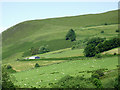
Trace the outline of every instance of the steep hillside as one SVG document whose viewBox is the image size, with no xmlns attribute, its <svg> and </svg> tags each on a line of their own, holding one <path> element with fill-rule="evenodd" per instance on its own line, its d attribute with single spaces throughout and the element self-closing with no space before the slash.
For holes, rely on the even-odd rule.
<svg viewBox="0 0 120 90">
<path fill-rule="evenodd" d="M 70 17 L 54 18 L 40 20 L 36 20 L 26 21 L 18 24 L 8 29 L 2 33 L 3 49 L 3 59 L 7 58 L 17 53 L 23 52 L 27 50 L 32 47 L 39 47 L 42 45 L 48 45 L 51 51 L 61 49 L 67 48 L 71 47 L 74 42 L 72 42 L 64 40 L 65 38 L 65 36 L 68 30 L 72 28 L 74 29 L 77 35 L 77 40 L 83 40 L 83 39 L 95 36 L 108 37 L 115 36 L 118 34 L 114 32 L 117 28 L 118 18 L 118 11 L 117 10 L 108 12 L 99 14 L 94 14 L 75 16 Z M 106 30 L 107 31 L 103 34 L 100 34 L 101 29 L 102 30 Z M 106 23 L 109 25 L 104 25 Z"/>
</svg>

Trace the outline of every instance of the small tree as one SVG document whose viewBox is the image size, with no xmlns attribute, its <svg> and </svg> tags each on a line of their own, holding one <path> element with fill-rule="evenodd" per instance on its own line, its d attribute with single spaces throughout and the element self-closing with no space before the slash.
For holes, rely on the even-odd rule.
<svg viewBox="0 0 120 90">
<path fill-rule="evenodd" d="M 108 25 L 106 22 L 104 25 Z"/>
<path fill-rule="evenodd" d="M 101 31 L 101 33 L 104 33 L 104 31 Z"/>
<path fill-rule="evenodd" d="M 116 30 L 116 32 L 120 32 L 120 30 Z"/>
<path fill-rule="evenodd" d="M 12 66 L 11 65 L 7 65 L 7 69 L 12 69 Z"/>
<path fill-rule="evenodd" d="M 98 88 L 103 88 L 102 84 L 100 80 L 96 78 L 93 78 L 93 84 Z"/>
<path fill-rule="evenodd" d="M 88 41 L 86 46 L 84 50 L 84 53 L 86 57 L 92 57 L 99 53 L 99 50 L 97 49 L 96 48 L 97 45 L 105 40 L 105 38 L 101 38 L 97 37 L 98 38 L 93 38 Z"/>
<path fill-rule="evenodd" d="M 67 34 L 66 36 L 66 40 L 68 40 L 75 41 L 76 39 L 76 35 L 73 29 L 70 29 Z"/>
<path fill-rule="evenodd" d="M 44 53 L 49 52 L 49 50 L 47 46 L 41 46 L 39 50 L 40 55 L 41 54 Z"/>
<path fill-rule="evenodd" d="M 115 89 L 119 89 L 120 87 L 120 75 L 115 79 L 114 86 Z"/>
<path fill-rule="evenodd" d="M 39 48 L 36 48 L 32 47 L 30 51 L 31 53 L 31 55 L 35 55 L 38 54 L 39 50 Z"/>
<path fill-rule="evenodd" d="M 9 72 L 7 70 L 7 66 L 5 65 L 3 66 L 2 67 L 2 88 L 3 90 L 7 88 L 15 88 L 18 87 L 14 85 L 11 79 L 12 79 Z"/>
<path fill-rule="evenodd" d="M 41 66 L 37 63 L 36 62 L 35 67 L 39 67 Z"/>
</svg>

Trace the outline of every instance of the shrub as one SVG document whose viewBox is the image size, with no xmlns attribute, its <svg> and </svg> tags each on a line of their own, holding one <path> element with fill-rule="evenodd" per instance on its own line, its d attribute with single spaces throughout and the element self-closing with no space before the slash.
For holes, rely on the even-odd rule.
<svg viewBox="0 0 120 90">
<path fill-rule="evenodd" d="M 37 63 L 36 62 L 35 67 L 39 67 L 41 66 Z"/>
<path fill-rule="evenodd" d="M 102 57 L 101 54 L 96 54 L 95 57 L 97 58 L 101 58 Z"/>
<path fill-rule="evenodd" d="M 104 33 L 104 31 L 101 31 L 101 33 Z"/>
<path fill-rule="evenodd" d="M 12 82 L 13 80 L 12 79 L 14 79 L 15 82 L 15 78 L 13 78 L 8 71 L 8 72 L 7 67 L 6 65 L 2 66 L 2 88 L 3 90 L 5 89 L 6 90 L 8 88 L 10 89 L 10 88 L 15 88 L 18 87 L 14 85 L 14 83 Z M 12 77 L 12 78 L 11 77 Z"/>
<path fill-rule="evenodd" d="M 115 55 L 117 55 L 117 53 L 112 54 Z"/>
<path fill-rule="evenodd" d="M 100 77 L 104 75 L 104 73 L 102 69 L 99 69 L 94 72 L 97 73 L 99 76 Z"/>
<path fill-rule="evenodd" d="M 40 55 L 41 54 L 44 53 L 49 52 L 49 50 L 47 46 L 41 46 L 39 50 Z"/>
<path fill-rule="evenodd" d="M 92 72 L 91 78 L 95 78 L 99 79 L 100 77 L 104 76 L 104 72 L 103 71 L 107 69 L 97 69 L 99 70 L 94 70 L 96 71 Z"/>
<path fill-rule="evenodd" d="M 64 77 L 59 80 L 58 82 L 54 83 L 50 83 L 51 87 L 54 88 L 94 88 L 95 87 L 92 83 L 92 82 L 86 79 L 81 76 L 80 78 L 79 76 L 73 77 L 68 75 Z"/>
<path fill-rule="evenodd" d="M 39 50 L 39 48 L 37 48 L 31 47 L 30 51 L 31 55 L 35 55 L 38 54 Z"/>
<path fill-rule="evenodd" d="M 120 32 L 120 30 L 116 30 L 116 32 Z"/>
<path fill-rule="evenodd" d="M 104 25 L 108 25 L 106 22 Z"/>
<path fill-rule="evenodd" d="M 8 69 L 12 69 L 12 66 L 11 65 L 7 65 L 6 69 L 7 68 Z"/>
<path fill-rule="evenodd" d="M 115 79 L 114 86 L 115 89 L 119 89 L 120 87 L 120 75 Z"/>
<path fill-rule="evenodd" d="M 99 79 L 99 74 L 95 73 L 94 72 L 91 76 L 91 78 L 95 78 Z"/>
<path fill-rule="evenodd" d="M 94 85 L 98 88 L 103 88 L 102 84 L 100 80 L 96 78 L 92 78 L 94 79 L 92 80 Z"/>
</svg>

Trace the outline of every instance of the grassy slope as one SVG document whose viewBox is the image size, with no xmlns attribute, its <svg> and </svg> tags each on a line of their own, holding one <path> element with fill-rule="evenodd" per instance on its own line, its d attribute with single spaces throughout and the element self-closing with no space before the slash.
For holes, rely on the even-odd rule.
<svg viewBox="0 0 120 90">
<path fill-rule="evenodd" d="M 52 82 L 53 83 L 55 82 L 66 75 L 76 76 L 78 75 L 80 76 L 84 74 L 86 78 L 89 78 L 91 75 L 91 73 L 83 72 L 81 71 L 89 71 L 98 69 L 103 68 L 107 68 L 109 70 L 116 69 L 116 65 L 118 65 L 118 60 L 117 56 L 113 56 L 115 57 L 109 57 L 100 59 L 96 59 L 92 58 L 85 60 L 77 60 L 67 61 L 63 63 L 57 64 L 55 64 L 51 65 L 38 68 L 26 71 L 19 72 L 14 74 L 14 75 L 18 81 L 16 84 L 21 86 L 22 87 L 30 87 L 32 84 L 33 88 L 34 86 L 39 87 L 41 87 L 38 85 L 49 87 L 49 85 L 48 84 Z M 27 85 L 24 85 L 25 84 Z"/>
<path fill-rule="evenodd" d="M 95 14 L 76 16 L 70 17 L 56 18 L 41 20 L 36 20 L 26 21 L 18 24 L 10 28 L 2 33 L 3 35 L 3 59 L 8 58 L 10 58 L 17 53 L 19 54 L 27 50 L 33 46 L 38 47 L 42 45 L 48 45 L 51 51 L 61 49 L 68 48 L 72 46 L 73 42 L 67 41 L 64 40 L 65 36 L 67 32 L 70 28 L 73 28 L 77 34 L 77 40 L 82 40 L 86 38 L 89 38 L 94 36 L 107 37 L 109 38 L 117 35 L 118 34 L 114 31 L 117 29 L 117 24 L 114 23 L 117 23 L 117 11 L 110 11 L 110 12 L 99 14 Z M 101 34 L 100 31 L 103 30 L 106 32 L 103 34 Z M 105 23 L 111 24 L 113 25 L 102 25 Z"/>
</svg>

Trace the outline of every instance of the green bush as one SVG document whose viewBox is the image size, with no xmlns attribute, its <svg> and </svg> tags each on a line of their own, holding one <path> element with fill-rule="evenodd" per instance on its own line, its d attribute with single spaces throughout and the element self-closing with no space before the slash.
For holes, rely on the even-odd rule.
<svg viewBox="0 0 120 90">
<path fill-rule="evenodd" d="M 16 88 L 17 86 L 16 87 L 12 81 L 14 81 L 12 80 L 13 78 L 8 71 L 7 66 L 5 65 L 3 66 L 2 67 L 2 89 L 4 90 L 5 89 L 6 90 L 8 87 L 8 89 L 12 88 Z M 15 79 L 13 80 L 15 81 Z M 11 77 L 12 77 L 12 78 L 11 79 Z"/>
<path fill-rule="evenodd" d="M 101 54 L 96 54 L 95 57 L 97 58 L 101 58 L 102 57 Z"/>
<path fill-rule="evenodd" d="M 102 84 L 100 80 L 96 78 L 92 78 L 94 79 L 92 81 L 94 85 L 98 88 L 103 88 Z"/>
<path fill-rule="evenodd" d="M 40 55 L 41 54 L 44 53 L 49 52 L 49 50 L 47 46 L 41 46 L 39 50 Z"/>
<path fill-rule="evenodd" d="M 96 71 L 92 72 L 91 78 L 95 78 L 99 79 L 100 77 L 104 76 L 104 70 L 107 70 L 105 69 L 97 69 L 99 70 L 94 70 Z"/>
<path fill-rule="evenodd" d="M 112 54 L 115 55 L 117 55 L 117 53 Z"/>
<path fill-rule="evenodd" d="M 12 69 L 12 66 L 11 65 L 7 65 L 6 69 L 7 68 L 8 69 Z"/>
<path fill-rule="evenodd" d="M 116 32 L 120 32 L 120 30 L 116 30 Z"/>
<path fill-rule="evenodd" d="M 94 72 L 96 73 L 100 76 L 98 77 L 104 76 L 104 71 L 101 69 L 99 69 Z"/>
<path fill-rule="evenodd" d="M 80 78 L 79 76 L 73 77 L 68 75 L 62 78 L 56 83 L 50 83 L 49 85 L 53 88 L 95 88 L 95 87 L 92 83 L 91 81 L 86 79 L 81 76 Z"/>
<path fill-rule="evenodd" d="M 99 79 L 99 74 L 95 73 L 94 72 L 91 76 L 91 78 L 95 78 Z"/>
<path fill-rule="evenodd" d="M 101 31 L 101 33 L 104 33 L 104 31 Z"/>
<path fill-rule="evenodd" d="M 36 62 L 35 67 L 39 67 L 41 66 L 37 63 Z"/>
<path fill-rule="evenodd" d="M 115 89 L 119 89 L 120 87 L 120 75 L 115 79 L 114 86 Z"/>
<path fill-rule="evenodd" d="M 104 25 L 108 25 L 106 22 Z"/>
</svg>

